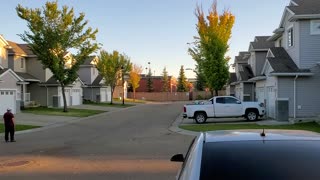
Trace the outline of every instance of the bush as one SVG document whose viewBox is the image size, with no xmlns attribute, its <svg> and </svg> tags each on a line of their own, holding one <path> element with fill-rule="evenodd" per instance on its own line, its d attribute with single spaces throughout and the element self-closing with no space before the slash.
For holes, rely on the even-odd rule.
<svg viewBox="0 0 320 180">
<path fill-rule="evenodd" d="M 203 99 L 205 98 L 200 95 L 198 95 L 196 99 L 197 100 L 205 100 Z"/>
</svg>

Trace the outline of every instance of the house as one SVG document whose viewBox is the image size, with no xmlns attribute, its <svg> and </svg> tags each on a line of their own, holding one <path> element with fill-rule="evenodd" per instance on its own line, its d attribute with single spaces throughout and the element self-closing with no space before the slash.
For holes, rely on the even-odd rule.
<svg viewBox="0 0 320 180">
<path fill-rule="evenodd" d="M 3 94 L 0 101 L 5 98 L 7 103 L 1 103 L 1 111 L 5 108 L 9 107 L 13 109 L 13 112 L 19 112 L 20 108 L 32 102 L 38 103 L 42 106 L 57 107 L 63 107 L 63 102 L 60 84 L 54 79 L 52 72 L 48 69 L 43 69 L 43 66 L 34 53 L 29 49 L 27 44 L 20 44 L 10 41 L 5 40 L 1 35 L 0 37 L 0 50 L 1 54 L 0 63 L 1 67 L 0 82 L 1 80 L 0 89 L 0 94 Z M 82 86 L 83 84 L 80 79 L 75 80 L 77 81 L 65 87 L 66 97 L 68 105 L 77 105 L 82 104 Z M 65 57 L 70 58 L 72 54 L 66 53 Z M 11 95 L 11 97 L 4 97 L 4 95 Z"/>
<path fill-rule="evenodd" d="M 80 65 L 80 68 L 78 72 L 80 78 L 85 85 L 83 88 L 83 99 L 92 101 L 97 102 L 110 102 L 111 100 L 111 88 L 110 86 L 106 86 L 103 78 L 102 77 L 95 66 L 95 62 L 98 61 L 98 57 L 94 56 L 90 56 L 89 58 L 85 60 L 84 64 Z"/>
<path fill-rule="evenodd" d="M 234 63 L 237 81 L 230 84 L 232 86 L 234 86 L 234 93 L 235 97 L 236 97 L 242 101 L 252 101 L 254 98 L 254 86 L 253 82 L 247 81 L 253 77 L 253 73 L 251 67 L 248 63 L 248 61 L 250 57 L 250 52 L 240 52 L 238 56 L 235 57 L 235 65 Z"/>
<path fill-rule="evenodd" d="M 277 118 L 278 109 L 277 108 L 277 101 L 287 101 L 289 108 L 289 116 L 294 118 L 319 116 L 320 98 L 318 92 L 320 88 L 320 5 L 320 1 L 308 0 L 292 0 L 289 5 L 285 9 L 279 27 L 274 31 L 272 36 L 268 38 L 268 41 L 273 42 L 275 46 L 268 49 L 264 64 L 260 74 L 250 80 L 255 81 L 257 98 L 260 101 L 265 100 L 267 112 L 267 116 L 273 118 Z"/>
<path fill-rule="evenodd" d="M 234 83 L 232 86 L 231 84 L 236 82 L 237 80 L 237 78 L 236 73 L 229 73 L 229 79 L 228 83 L 226 87 L 226 95 L 231 96 L 235 96 L 235 87 Z"/>
</svg>

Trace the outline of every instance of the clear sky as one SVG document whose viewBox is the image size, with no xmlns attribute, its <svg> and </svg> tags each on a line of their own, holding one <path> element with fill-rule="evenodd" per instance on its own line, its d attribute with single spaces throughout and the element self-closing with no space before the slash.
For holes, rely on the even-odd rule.
<svg viewBox="0 0 320 180">
<path fill-rule="evenodd" d="M 125 53 L 130 57 L 132 62 L 140 65 L 144 68 L 148 67 L 148 61 L 153 71 L 157 75 L 161 74 L 164 67 L 166 67 L 170 75 L 178 76 L 181 64 L 186 68 L 194 68 L 195 64 L 191 57 L 188 54 L 189 43 L 193 41 L 193 36 L 197 35 L 196 28 L 196 20 L 194 12 L 197 3 L 201 5 L 206 13 L 214 0 L 59 0 L 59 5 L 66 5 L 74 8 L 77 13 L 84 12 L 91 27 L 100 29 L 97 38 L 98 42 L 102 44 L 104 49 L 110 52 L 114 50 Z M 219 12 L 225 8 L 229 9 L 236 17 L 236 21 L 234 27 L 228 55 L 232 57 L 231 63 L 239 51 L 244 51 L 248 50 L 249 42 L 253 40 L 255 36 L 268 35 L 272 35 L 272 31 L 278 27 L 285 7 L 289 2 L 289 0 L 218 0 L 218 6 Z M 46 0 L 11 0 L 2 2 L 0 8 L 0 15 L 2 22 L 0 29 L 0 33 L 8 40 L 23 43 L 17 35 L 22 33 L 27 30 L 26 23 L 16 15 L 15 7 L 20 3 L 24 6 L 33 8 L 43 6 Z M 193 77 L 192 71 L 186 71 L 188 77 Z"/>
</svg>

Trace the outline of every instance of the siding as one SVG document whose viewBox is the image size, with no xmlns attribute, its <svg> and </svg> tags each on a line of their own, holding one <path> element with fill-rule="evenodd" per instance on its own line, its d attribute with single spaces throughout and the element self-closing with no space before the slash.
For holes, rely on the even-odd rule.
<svg viewBox="0 0 320 180">
<path fill-rule="evenodd" d="M 91 73 L 91 67 L 80 67 L 79 71 L 78 72 L 80 79 L 86 84 L 92 84 L 93 80 L 92 82 Z"/>
<path fill-rule="evenodd" d="M 98 100 L 96 98 L 97 93 L 98 94 L 100 94 L 100 88 L 91 88 L 87 87 L 89 88 L 83 88 L 83 99 L 94 101 Z"/>
<path fill-rule="evenodd" d="M 2 80 L 2 82 L 0 84 L 0 88 L 7 89 L 17 89 L 19 93 L 20 91 L 20 87 L 21 86 L 17 85 L 17 81 L 13 75 L 11 73 L 7 72 L 6 73 L 6 74 L 1 77 L 0 80 Z"/>
<path fill-rule="evenodd" d="M 25 73 L 26 71 L 26 58 L 24 61 L 24 65 L 22 69 L 21 66 L 21 58 L 24 58 L 20 56 L 14 56 L 13 70 L 16 72 L 21 72 Z"/>
<path fill-rule="evenodd" d="M 288 53 L 296 64 L 297 64 L 298 66 L 300 57 L 299 52 L 300 41 L 299 34 L 299 22 L 289 22 L 288 19 L 293 15 L 288 15 L 290 13 L 287 13 L 285 20 L 285 31 L 282 38 L 284 42 L 285 46 L 283 46 L 287 51 Z M 292 26 L 294 31 L 293 35 L 294 43 L 293 41 L 294 45 L 292 47 L 288 47 L 288 31 Z"/>
<path fill-rule="evenodd" d="M 297 105 L 296 116 L 299 117 L 310 117 L 319 116 L 320 114 L 319 108 L 320 106 L 320 97 L 318 91 L 319 93 L 320 87 L 320 71 L 319 67 L 316 67 L 312 69 L 312 71 L 315 75 L 311 77 L 299 77 L 297 80 L 296 84 L 297 88 L 296 93 L 296 107 Z M 293 81 L 294 77 L 288 78 L 282 78 L 278 77 L 279 85 L 279 89 L 278 93 L 280 98 L 289 98 L 289 113 L 290 117 L 293 117 L 294 107 L 293 103 L 294 99 L 293 90 Z"/>
<path fill-rule="evenodd" d="M 41 104 L 41 106 L 52 106 L 53 99 L 52 96 L 57 95 L 58 95 L 57 87 L 48 87 L 48 90 L 47 88 L 43 86 L 39 86 L 39 84 L 34 83 L 30 85 L 29 84 L 28 88 L 30 92 L 31 100 Z M 48 96 L 48 101 L 47 99 Z M 47 93 L 48 91 L 48 95 Z"/>
<path fill-rule="evenodd" d="M 310 68 L 314 66 L 316 64 L 314 63 L 320 62 L 320 35 L 311 35 L 310 32 L 310 21 L 304 20 L 306 21 L 300 21 L 300 44 L 301 42 L 300 51 L 300 63 L 299 67 L 302 68 Z"/>
<path fill-rule="evenodd" d="M 4 67 L 5 68 L 9 67 L 8 66 L 8 62 L 7 58 L 8 60 L 7 54 L 7 50 L 6 50 L 4 45 L 2 44 L 0 44 L 0 65 Z"/>
<path fill-rule="evenodd" d="M 267 52 L 256 52 L 255 58 L 256 57 L 255 61 L 256 61 L 255 65 L 256 73 L 255 75 L 257 76 L 261 75 L 261 72 L 265 63 L 266 59 Z"/>
<path fill-rule="evenodd" d="M 46 81 L 45 76 L 45 72 L 43 68 L 43 66 L 40 61 L 38 61 L 36 57 L 31 57 L 33 58 L 27 58 L 26 61 L 26 67 L 27 73 L 28 73 L 33 76 L 40 80 L 41 82 L 45 82 Z"/>
</svg>

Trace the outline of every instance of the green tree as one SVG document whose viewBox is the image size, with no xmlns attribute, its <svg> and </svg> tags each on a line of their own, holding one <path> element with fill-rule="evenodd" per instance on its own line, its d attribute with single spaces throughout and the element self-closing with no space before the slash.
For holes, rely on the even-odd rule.
<svg viewBox="0 0 320 180">
<path fill-rule="evenodd" d="M 162 91 L 164 92 L 168 92 L 169 90 L 169 83 L 170 85 L 167 69 L 166 71 L 166 66 L 163 70 L 162 75 L 162 85 L 163 83 Z"/>
<path fill-rule="evenodd" d="M 188 84 L 187 79 L 185 75 L 184 68 L 185 67 L 181 66 L 178 79 L 177 91 L 180 92 L 184 92 L 188 91 Z"/>
<path fill-rule="evenodd" d="M 199 91 L 204 91 L 206 87 L 206 83 L 205 78 L 203 74 L 204 73 L 200 71 L 198 67 L 197 66 L 195 71 L 196 75 L 196 82 L 195 86 L 196 86 L 195 88 Z"/>
<path fill-rule="evenodd" d="M 113 96 L 114 90 L 117 84 L 121 79 L 122 77 L 122 73 L 127 74 L 131 71 L 132 65 L 129 58 L 125 55 L 119 54 L 119 52 L 115 51 L 112 52 L 114 53 L 109 53 L 103 50 L 100 51 L 99 59 L 96 63 L 96 67 L 98 70 L 100 75 L 104 78 L 105 82 L 106 85 L 111 87 L 111 100 L 110 104 L 113 104 Z"/>
<path fill-rule="evenodd" d="M 227 53 L 229 47 L 228 42 L 231 36 L 232 27 L 234 26 L 235 16 L 231 12 L 226 10 L 220 15 L 218 14 L 217 7 L 217 0 L 213 4 L 208 16 L 205 15 L 202 9 L 198 6 L 195 13 L 198 20 L 197 29 L 199 37 L 195 37 L 194 47 L 189 48 L 189 52 L 194 60 L 197 62 L 200 71 L 205 78 L 207 86 L 210 88 L 212 96 L 213 94 L 214 89 L 217 96 L 219 89 L 220 91 L 227 82 L 229 77 L 228 66 L 228 62 L 229 58 L 225 57 L 226 51 Z"/>
<path fill-rule="evenodd" d="M 83 20 L 85 16 L 83 12 L 77 17 L 76 17 L 73 9 L 63 5 L 62 9 L 58 9 L 58 4 L 56 0 L 55 2 L 47 2 L 42 9 L 39 8 L 31 9 L 23 7 L 19 4 L 16 8 L 17 15 L 22 19 L 26 21 L 29 31 L 25 31 L 24 34 L 20 34 L 21 39 L 27 43 L 28 43 L 29 47 L 42 63 L 44 69 L 46 68 L 50 69 L 54 77 L 59 83 L 62 89 L 64 107 L 63 111 L 67 113 L 67 105 L 65 93 L 65 86 L 72 83 L 78 78 L 77 73 L 80 66 L 89 55 L 98 49 L 98 45 L 96 42 L 96 33 L 99 31 L 91 28 L 86 28 L 88 21 Z M 64 55 L 71 50 L 76 53 L 73 54 L 71 59 L 64 59 Z"/>
<path fill-rule="evenodd" d="M 147 90 L 148 92 L 152 92 L 153 90 L 153 86 L 152 75 L 151 70 L 149 67 L 149 71 L 147 75 Z"/>
</svg>

